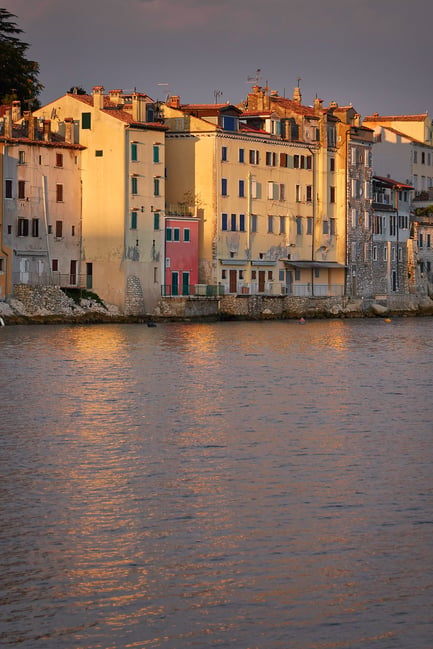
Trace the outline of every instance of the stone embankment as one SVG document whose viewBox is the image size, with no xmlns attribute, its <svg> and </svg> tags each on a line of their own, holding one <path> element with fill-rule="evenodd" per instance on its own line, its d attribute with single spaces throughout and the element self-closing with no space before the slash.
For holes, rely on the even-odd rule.
<svg viewBox="0 0 433 649">
<path fill-rule="evenodd" d="M 15 287 L 14 297 L 5 302 L 0 302 L 0 324 L 27 324 L 70 323 L 84 324 L 89 323 L 114 323 L 143 322 L 151 320 L 168 321 L 245 320 L 277 320 L 295 318 L 341 318 L 407 316 L 433 316 L 433 300 L 426 296 L 376 296 L 376 299 L 356 299 L 344 297 L 336 298 L 277 296 L 244 296 L 228 295 L 211 298 L 179 297 L 161 299 L 152 313 L 122 314 L 117 307 L 106 304 L 95 295 L 84 292 L 78 292 L 71 296 L 56 287 L 31 287 L 23 285 Z"/>
</svg>

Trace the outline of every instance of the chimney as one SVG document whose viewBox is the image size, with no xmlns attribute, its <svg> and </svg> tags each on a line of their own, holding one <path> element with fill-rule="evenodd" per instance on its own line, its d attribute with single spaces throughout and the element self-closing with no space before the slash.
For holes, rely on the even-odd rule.
<svg viewBox="0 0 433 649">
<path fill-rule="evenodd" d="M 294 88 L 292 100 L 296 103 L 301 104 L 302 100 L 302 96 L 301 91 L 299 86 L 298 86 Z"/>
<path fill-rule="evenodd" d="M 116 104 L 123 104 L 124 102 L 122 96 L 121 98 L 122 93 L 122 89 L 114 89 L 109 91 L 109 98 L 111 103 Z"/>
<path fill-rule="evenodd" d="M 19 100 L 15 100 L 13 101 L 12 102 L 12 122 L 16 122 L 21 119 L 21 103 Z"/>
<path fill-rule="evenodd" d="M 315 114 L 320 114 L 322 107 L 323 100 L 320 99 L 316 97 L 314 101 L 314 110 Z"/>
<path fill-rule="evenodd" d="M 174 109 L 180 109 L 180 96 L 178 95 L 173 95 L 175 96 L 171 96 L 168 101 L 168 106 Z"/>
<path fill-rule="evenodd" d="M 74 130 L 74 122 L 72 117 L 67 117 L 69 118 L 65 118 L 65 142 L 69 144 L 73 144 L 75 143 Z"/>
<path fill-rule="evenodd" d="M 362 126 L 361 125 L 361 118 L 360 114 L 355 114 L 353 118 L 353 126 L 358 127 Z"/>
<path fill-rule="evenodd" d="M 51 140 L 51 121 L 49 120 L 44 120 L 43 123 L 43 138 L 45 142 L 50 142 Z"/>
<path fill-rule="evenodd" d="M 25 113 L 24 111 L 24 116 L 26 127 L 27 136 L 31 141 L 35 141 L 36 139 L 36 130 L 37 118 L 32 116 L 31 112 L 30 111 L 26 111 Z"/>
<path fill-rule="evenodd" d="M 93 105 L 95 108 L 102 109 L 104 106 L 104 87 L 102 86 L 97 86 L 93 87 Z"/>
<path fill-rule="evenodd" d="M 135 122 L 146 122 L 146 106 L 145 97 L 141 94 L 135 92 L 132 96 L 132 117 Z"/>
<path fill-rule="evenodd" d="M 5 111 L 4 122 L 4 133 L 5 137 L 10 138 L 12 137 L 12 110 L 9 106 Z"/>
</svg>

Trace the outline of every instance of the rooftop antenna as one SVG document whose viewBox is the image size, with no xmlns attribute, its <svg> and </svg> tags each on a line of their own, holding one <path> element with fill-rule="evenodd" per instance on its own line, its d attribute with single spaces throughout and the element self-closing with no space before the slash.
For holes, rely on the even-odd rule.
<svg viewBox="0 0 433 649">
<path fill-rule="evenodd" d="M 167 102 L 169 99 L 170 95 L 169 88 L 169 84 L 165 82 L 161 82 L 156 84 L 158 85 L 156 86 L 165 87 L 167 88 L 167 92 L 165 101 Z"/>
<path fill-rule="evenodd" d="M 297 77 L 297 87 L 300 88 L 300 82 L 302 79 L 301 77 Z"/>
<path fill-rule="evenodd" d="M 259 85 L 259 82 L 261 78 L 261 69 L 257 69 L 256 72 L 257 73 L 253 76 L 248 76 L 247 79 L 247 83 L 254 83 L 255 85 Z"/>
<path fill-rule="evenodd" d="M 213 95 L 214 93 L 215 103 L 216 105 L 218 102 L 219 97 L 222 96 L 223 92 L 220 90 L 214 90 Z"/>
</svg>

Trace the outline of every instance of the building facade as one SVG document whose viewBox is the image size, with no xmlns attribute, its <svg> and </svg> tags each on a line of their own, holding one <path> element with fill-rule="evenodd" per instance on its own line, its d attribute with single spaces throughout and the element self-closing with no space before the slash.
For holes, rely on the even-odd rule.
<svg viewBox="0 0 433 649">
<path fill-rule="evenodd" d="M 19 106 L 14 106 L 5 112 L 0 143 L 2 162 L 2 261 L 0 265 L 2 270 L 1 296 L 11 295 L 16 284 L 43 285 L 47 284 L 65 287 L 82 287 L 81 262 L 81 159 L 82 147 L 74 143 L 72 128 L 68 129 L 65 136 L 57 136 L 52 133 L 50 120 L 41 121 L 29 113 L 22 118 Z"/>
<path fill-rule="evenodd" d="M 106 95 L 103 86 L 96 86 L 91 96 L 69 93 L 39 109 L 36 113 L 40 118 L 50 117 L 55 133 L 64 134 L 69 122 L 73 124 L 76 139 L 83 147 L 81 176 L 82 184 L 82 265 L 87 285 L 105 300 L 119 307 L 123 313 L 138 314 L 152 311 L 161 293 L 161 286 L 164 280 L 163 255 L 164 231 L 162 218 L 165 202 L 165 130 L 161 123 L 155 121 L 154 104 L 146 94 L 113 90 Z"/>
</svg>

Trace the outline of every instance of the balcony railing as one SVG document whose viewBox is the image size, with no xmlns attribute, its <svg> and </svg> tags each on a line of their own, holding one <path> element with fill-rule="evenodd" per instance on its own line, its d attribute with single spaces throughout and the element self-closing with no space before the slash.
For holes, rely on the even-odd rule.
<svg viewBox="0 0 433 649">
<path fill-rule="evenodd" d="M 63 288 L 91 288 L 91 277 L 84 274 L 72 273 L 65 274 L 56 272 L 39 274 L 35 272 L 26 272 L 22 271 L 12 273 L 12 280 L 14 285 L 23 284 L 31 286 L 57 286 Z"/>
<path fill-rule="evenodd" d="M 161 285 L 161 297 L 216 297 L 224 294 L 224 288 L 222 284 L 218 285 L 210 285 L 204 284 L 188 285 L 174 286 L 170 284 Z"/>
</svg>

